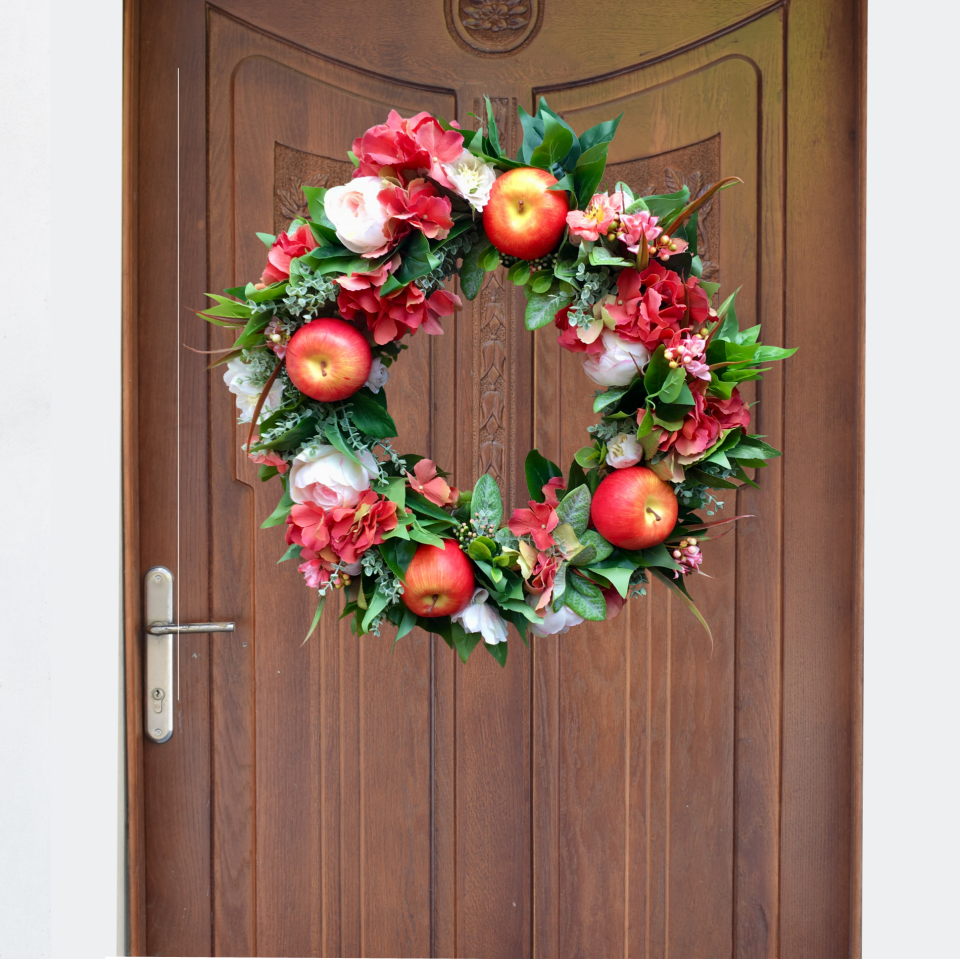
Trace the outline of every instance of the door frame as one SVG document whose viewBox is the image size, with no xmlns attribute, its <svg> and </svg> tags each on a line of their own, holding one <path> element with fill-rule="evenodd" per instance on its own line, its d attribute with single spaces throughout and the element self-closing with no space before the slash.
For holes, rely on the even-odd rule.
<svg viewBox="0 0 960 960">
<path fill-rule="evenodd" d="M 122 335 L 123 553 L 125 713 L 126 717 L 127 877 L 129 954 L 144 955 L 146 947 L 146 904 L 144 850 L 144 806 L 141 653 L 141 575 L 139 553 L 138 323 L 137 228 L 139 105 L 139 0 L 125 0 L 123 10 L 123 307 Z M 856 8 L 857 24 L 858 128 L 856 132 L 859 168 L 857 205 L 858 217 L 857 258 L 858 309 L 856 315 L 857 479 L 853 506 L 857 536 L 853 569 L 854 605 L 852 613 L 851 704 L 850 907 L 849 956 L 858 957 L 861 952 L 862 890 L 863 622 L 864 594 L 863 566 L 864 500 L 865 342 L 866 108 L 867 0 L 848 0 Z M 788 7 L 788 0 L 778 0 L 728 28 L 733 30 L 777 7 Z M 669 52 L 629 66 L 631 71 L 682 52 L 694 44 L 686 44 Z M 793 8 L 824 6 L 830 0 L 799 0 Z M 790 134 L 790 112 L 785 115 Z M 584 77 L 583 84 L 598 79 Z"/>
</svg>

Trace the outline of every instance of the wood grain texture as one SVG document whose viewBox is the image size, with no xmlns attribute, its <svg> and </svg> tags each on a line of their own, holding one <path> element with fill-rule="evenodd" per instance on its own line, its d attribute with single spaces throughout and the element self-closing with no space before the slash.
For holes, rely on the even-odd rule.
<svg viewBox="0 0 960 960">
<path fill-rule="evenodd" d="M 154 954 L 382 956 L 844 956 L 859 951 L 860 482 L 862 251 L 842 231 L 863 214 L 859 179 L 863 14 L 857 1 L 795 0 L 792 6 L 706 0 L 637 10 L 624 0 L 603 8 L 622 36 L 615 49 L 586 33 L 576 0 L 547 0 L 540 31 L 512 54 L 480 57 L 450 35 L 442 15 L 377 1 L 361 36 L 329 8 L 298 0 L 273 8 L 248 0 L 169 0 L 139 10 L 136 164 L 127 203 L 129 278 L 127 423 L 126 542 L 141 566 L 177 563 L 182 619 L 235 619 L 236 634 L 182 642 L 177 732 L 167 745 L 142 744 L 134 711 L 128 756 L 143 752 L 143 782 L 130 774 L 131 811 L 143 797 L 143 844 L 131 835 L 131 904 L 142 902 L 142 951 Z M 738 286 L 741 323 L 763 322 L 765 341 L 802 348 L 755 391 L 754 427 L 787 455 L 764 472 L 763 489 L 727 497 L 726 511 L 754 515 L 707 551 L 707 573 L 694 587 L 717 640 L 713 654 L 697 623 L 656 584 L 616 620 L 512 648 L 504 671 L 480 650 L 464 668 L 441 640 L 414 630 L 391 654 L 392 631 L 359 640 L 328 611 L 316 636 L 299 645 L 314 610 L 283 553 L 283 530 L 258 528 L 279 495 L 241 455 L 232 399 L 201 357 L 178 350 L 176 276 L 183 307 L 201 307 L 204 295 L 260 274 L 264 251 L 253 232 L 279 225 L 300 202 L 297 179 L 349 177 L 346 146 L 393 107 L 406 116 L 423 108 L 468 125 L 483 94 L 492 96 L 503 140 L 516 146 L 515 104 L 532 108 L 539 90 L 579 130 L 624 111 L 609 170 L 642 188 L 740 175 L 746 184 L 715 200 L 703 233 L 727 291 Z M 486 469 L 498 476 L 510 507 L 526 500 L 523 459 L 530 446 L 567 465 L 594 417 L 583 402 L 595 389 L 550 330 L 522 331 L 522 298 L 499 271 L 440 337 L 412 338 L 387 387 L 403 450 L 428 453 L 466 488 Z M 228 335 L 181 312 L 181 340 L 203 349 L 227 345 Z M 128 702 L 137 702 L 136 613 L 128 613 Z M 834 253 L 810 283 L 810 243 L 827 229 Z M 177 67 L 180 71 L 179 262 L 177 258 Z M 127 563 L 128 611 L 136 611 L 139 570 Z M 841 213 L 825 225 L 816 196 Z M 157 413 L 174 409 L 179 374 L 181 422 Z"/>
</svg>

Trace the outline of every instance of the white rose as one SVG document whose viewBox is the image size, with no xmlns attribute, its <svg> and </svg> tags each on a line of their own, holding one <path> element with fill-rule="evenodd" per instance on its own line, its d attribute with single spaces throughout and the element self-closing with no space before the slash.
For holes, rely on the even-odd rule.
<svg viewBox="0 0 960 960">
<path fill-rule="evenodd" d="M 593 381 L 603 386 L 626 386 L 644 370 L 650 359 L 650 354 L 642 344 L 623 340 L 612 330 L 604 329 L 602 336 L 604 352 L 596 357 L 587 357 L 583 364 L 584 370 Z"/>
<path fill-rule="evenodd" d="M 495 168 L 470 152 L 465 148 L 455 162 L 442 164 L 443 169 L 455 192 L 468 201 L 475 210 L 482 211 L 489 199 L 490 191 L 497 177 Z"/>
<path fill-rule="evenodd" d="M 642 452 L 639 444 L 633 435 L 620 433 L 608 443 L 606 461 L 610 466 L 619 469 L 632 466 L 638 463 L 642 457 Z"/>
<path fill-rule="evenodd" d="M 451 620 L 460 622 L 466 632 L 472 633 L 480 632 L 485 643 L 492 645 L 507 641 L 507 624 L 492 605 L 485 603 L 489 595 L 485 589 L 478 588 L 474 593 L 468 605 L 458 613 L 452 615 Z"/>
<path fill-rule="evenodd" d="M 248 423 L 252 417 L 263 389 L 264 383 L 255 384 L 251 382 L 250 365 L 239 358 L 234 358 L 228 362 L 224 375 L 224 381 L 236 398 L 236 403 L 240 412 L 239 421 Z M 283 385 L 278 376 L 265 399 L 258 421 L 262 421 L 270 412 L 282 404 Z"/>
<path fill-rule="evenodd" d="M 389 373 L 388 369 L 379 358 L 374 358 L 372 362 L 370 374 L 364 386 L 376 395 L 385 386 L 389 378 Z"/>
<path fill-rule="evenodd" d="M 356 505 L 362 492 L 370 487 L 371 479 L 378 476 L 377 464 L 369 450 L 358 454 L 362 465 L 347 457 L 331 445 L 318 445 L 297 455 L 291 465 L 289 477 L 289 489 L 291 497 L 296 503 L 311 502 L 327 510 L 339 507 L 352 507 Z"/>
<path fill-rule="evenodd" d="M 388 230 L 386 225 L 389 218 L 379 202 L 378 194 L 384 187 L 379 177 L 359 177 L 346 184 L 329 188 L 325 196 L 325 213 L 336 229 L 337 236 L 348 249 L 359 254 L 370 254 L 387 245 L 392 238 L 392 231 Z"/>
<path fill-rule="evenodd" d="M 540 624 L 530 623 L 529 628 L 536 636 L 545 637 L 566 633 L 571 627 L 582 623 L 583 619 L 570 608 L 565 605 L 561 607 L 559 611 L 553 612 L 552 604 L 548 604 L 546 609 L 541 612 L 544 622 Z M 527 601 L 529 605 L 535 607 L 538 597 L 532 594 Z"/>
</svg>

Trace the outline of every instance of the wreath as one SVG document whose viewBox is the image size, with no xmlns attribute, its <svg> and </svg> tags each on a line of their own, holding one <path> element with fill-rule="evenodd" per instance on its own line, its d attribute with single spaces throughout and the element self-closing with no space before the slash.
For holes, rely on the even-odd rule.
<svg viewBox="0 0 960 960">
<path fill-rule="evenodd" d="M 283 496 L 262 527 L 285 525 L 287 552 L 319 599 L 309 638 L 331 591 L 346 590 L 345 613 L 358 637 L 393 623 L 397 641 L 417 626 L 443 637 L 465 662 L 479 643 L 504 666 L 511 622 L 523 638 L 564 633 L 581 622 L 611 619 L 655 577 L 687 604 L 710 634 L 688 591 L 686 579 L 701 570 L 703 543 L 736 518 L 705 520 L 721 508 L 715 492 L 755 484 L 746 472 L 781 454 L 749 431 L 752 416 L 737 384 L 761 379 L 765 365 L 794 351 L 759 343 L 760 326 L 739 329 L 733 294 L 716 307 L 719 284 L 703 281 L 697 249 L 697 209 L 718 191 L 739 180 L 728 177 L 692 199 L 688 190 L 641 198 L 622 181 L 601 192 L 608 148 L 621 118 L 599 124 L 579 135 L 541 99 L 536 115 L 518 109 L 524 140 L 515 159 L 504 154 L 488 99 L 486 123 L 473 132 L 424 112 L 405 119 L 394 111 L 352 143 L 353 180 L 329 189 L 302 187 L 310 212 L 278 236 L 258 234 L 269 250 L 261 281 L 225 291 L 200 315 L 239 334 L 219 363 L 249 432 L 243 448 L 264 481 L 279 476 Z M 476 298 L 486 274 L 503 264 L 510 282 L 525 288 L 527 330 L 555 324 L 561 346 L 580 355 L 585 372 L 600 388 L 592 402 L 599 421 L 566 473 L 534 449 L 525 460 L 530 502 L 505 518 L 500 492 L 491 475 L 481 476 L 473 490 L 458 490 L 432 459 L 396 452 L 385 387 L 407 336 L 444 333 L 440 322 L 463 305 L 445 285 L 455 276 L 466 299 Z"/>
</svg>

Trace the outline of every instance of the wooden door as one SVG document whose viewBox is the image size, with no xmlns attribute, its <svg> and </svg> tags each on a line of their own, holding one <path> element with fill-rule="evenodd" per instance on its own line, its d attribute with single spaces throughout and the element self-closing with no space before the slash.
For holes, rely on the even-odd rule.
<svg viewBox="0 0 960 960">
<path fill-rule="evenodd" d="M 847 956 L 859 953 L 860 173 L 860 16 L 857 2 L 492 0 L 317 2 L 154 0 L 128 6 L 128 119 L 127 530 L 131 948 L 134 953 L 316 956 Z M 758 431 L 786 452 L 755 490 L 728 499 L 727 509 L 755 516 L 710 549 L 696 595 L 718 638 L 712 657 L 697 624 L 655 586 L 616 620 L 511 649 L 506 670 L 479 654 L 463 667 L 442 641 L 416 631 L 391 651 L 391 637 L 356 639 L 328 612 L 318 636 L 302 647 L 311 599 L 293 570 L 278 566 L 283 532 L 258 528 L 278 497 L 240 455 L 232 399 L 203 358 L 180 347 L 221 348 L 227 339 L 194 317 L 205 295 L 259 275 L 264 253 L 254 231 L 279 229 L 305 208 L 300 186 L 343 182 L 351 140 L 394 108 L 406 115 L 425 109 L 470 125 L 485 93 L 492 96 L 503 140 L 517 148 L 516 104 L 532 109 L 541 94 L 579 130 L 624 111 L 608 175 L 642 189 L 702 188 L 731 173 L 746 181 L 702 212 L 706 271 L 736 289 L 741 317 L 764 324 L 764 341 L 801 348 L 761 384 Z M 403 447 L 429 454 L 466 486 L 489 470 L 512 505 L 523 505 L 522 457 L 532 445 L 564 465 L 583 442 L 592 387 L 549 330 L 526 333 L 517 296 L 499 271 L 439 338 L 413 337 L 389 387 Z M 139 732 L 139 576 L 156 563 L 176 571 L 180 620 L 235 619 L 236 634 L 182 638 L 175 734 L 167 744 L 144 743 Z"/>
</svg>

